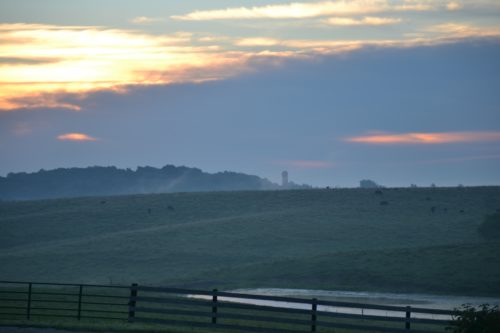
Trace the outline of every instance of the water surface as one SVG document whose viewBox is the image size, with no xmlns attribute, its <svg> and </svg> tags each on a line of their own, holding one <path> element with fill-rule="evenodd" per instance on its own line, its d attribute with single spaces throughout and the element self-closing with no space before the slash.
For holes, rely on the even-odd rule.
<svg viewBox="0 0 500 333">
<path fill-rule="evenodd" d="M 266 288 L 258 288 L 254 289 L 239 289 L 228 291 L 230 292 L 259 295 L 301 298 L 309 300 L 313 298 L 328 301 L 333 301 L 383 305 L 404 306 L 449 310 L 461 307 L 464 304 L 470 304 L 476 306 L 483 304 L 496 305 L 500 305 L 500 298 L 486 297 L 456 296 L 450 296 L 423 294 L 386 293 L 378 292 L 340 291 L 295 289 Z M 351 308 L 332 306 L 317 306 L 319 311 L 321 311 L 395 317 L 405 317 L 404 312 L 356 308 Z M 238 298 L 219 297 L 219 300 L 224 301 L 248 304 L 303 309 L 310 309 L 311 305 L 307 304 L 262 300 L 257 300 Z M 437 315 L 431 314 L 420 314 L 412 313 L 412 317 L 422 318 L 443 319 L 450 320 L 450 316 Z M 193 295 L 192 297 L 201 298 L 211 298 L 207 296 L 197 296 Z"/>
</svg>

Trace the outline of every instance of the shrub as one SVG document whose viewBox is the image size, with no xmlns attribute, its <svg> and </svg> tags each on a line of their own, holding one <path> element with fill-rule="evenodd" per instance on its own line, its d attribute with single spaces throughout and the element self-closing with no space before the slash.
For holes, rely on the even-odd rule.
<svg viewBox="0 0 500 333">
<path fill-rule="evenodd" d="M 489 239 L 499 239 L 500 237 L 500 213 L 496 213 L 494 214 L 485 216 L 485 217 L 482 222 L 478 227 L 478 231 L 484 238 Z"/>
<path fill-rule="evenodd" d="M 480 305 L 477 309 L 469 304 L 464 304 L 461 308 L 455 309 L 455 313 L 451 322 L 451 326 L 446 328 L 448 330 L 452 330 L 453 333 L 498 333 L 500 328 L 500 311 L 498 306 L 490 306 L 487 304 Z"/>
</svg>

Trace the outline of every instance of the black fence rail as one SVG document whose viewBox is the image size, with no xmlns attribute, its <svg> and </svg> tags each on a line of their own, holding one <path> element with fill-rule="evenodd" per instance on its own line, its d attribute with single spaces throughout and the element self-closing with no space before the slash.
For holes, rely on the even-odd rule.
<svg viewBox="0 0 500 333">
<path fill-rule="evenodd" d="M 290 333 L 305 332 L 351 332 L 428 333 L 444 332 L 454 312 L 446 310 L 332 301 L 286 297 L 255 295 L 219 291 L 215 289 L 211 291 L 131 285 L 132 286 L 117 286 L 0 281 L 0 319 L 5 318 L 12 320 L 51 317 L 72 320 L 90 319 L 95 320 L 118 320 L 131 326 L 138 325 L 154 325 L 158 327 L 185 327 L 198 328 L 202 331 L 263 332 Z"/>
<path fill-rule="evenodd" d="M 88 319 L 127 320 L 130 293 L 130 286 L 112 286 L 81 284 L 44 283 L 0 281 L 0 318 L 4 317 L 24 319 L 29 319 L 41 317 Z"/>
</svg>

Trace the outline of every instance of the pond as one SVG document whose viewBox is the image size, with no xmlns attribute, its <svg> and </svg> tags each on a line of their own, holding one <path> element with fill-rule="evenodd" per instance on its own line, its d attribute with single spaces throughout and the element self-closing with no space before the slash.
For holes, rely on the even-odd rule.
<svg viewBox="0 0 500 333">
<path fill-rule="evenodd" d="M 333 301 L 396 306 L 408 306 L 421 308 L 425 308 L 449 310 L 459 307 L 463 304 L 469 304 L 476 306 L 483 304 L 496 305 L 500 305 L 500 298 L 486 297 L 458 296 L 450 296 L 423 294 L 414 294 L 394 293 L 347 291 L 310 290 L 304 289 L 257 288 L 255 289 L 243 289 L 231 290 L 230 292 L 258 295 L 290 297 L 309 299 L 315 298 L 327 301 Z M 357 308 L 330 306 L 318 306 L 319 311 L 395 317 L 405 317 L 405 312 Z M 262 300 L 257 300 L 238 298 L 219 297 L 219 301 L 224 301 L 248 304 L 303 309 L 309 309 L 311 305 L 307 304 Z M 412 317 L 450 320 L 450 316 L 430 314 L 417 314 L 413 313 Z M 193 295 L 190 297 L 201 298 L 208 298 L 210 297 Z"/>
</svg>

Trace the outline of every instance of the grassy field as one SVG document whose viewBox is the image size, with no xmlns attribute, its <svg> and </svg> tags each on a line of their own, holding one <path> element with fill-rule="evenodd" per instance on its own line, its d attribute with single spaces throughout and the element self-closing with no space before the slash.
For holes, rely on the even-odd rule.
<svg viewBox="0 0 500 333">
<path fill-rule="evenodd" d="M 476 231 L 484 216 L 500 209 L 500 187 L 477 187 L 473 188 L 440 188 L 384 189 L 382 194 L 375 194 L 374 190 L 354 189 L 243 192 L 189 193 L 71 199 L 0 203 L 0 279 L 87 283 L 124 284 L 132 283 L 209 288 L 287 287 L 312 289 L 388 291 L 500 296 L 500 241 L 484 241 Z"/>
</svg>

